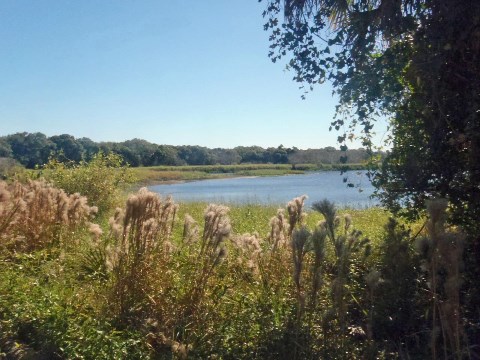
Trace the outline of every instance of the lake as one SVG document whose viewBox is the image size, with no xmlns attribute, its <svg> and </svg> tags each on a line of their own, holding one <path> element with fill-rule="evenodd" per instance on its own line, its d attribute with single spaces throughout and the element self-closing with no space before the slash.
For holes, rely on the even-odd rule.
<svg viewBox="0 0 480 360">
<path fill-rule="evenodd" d="M 377 205 L 377 201 L 370 198 L 374 190 L 366 175 L 366 171 L 351 171 L 343 175 L 336 171 L 328 171 L 324 172 L 313 172 L 300 175 L 293 175 L 262 177 L 243 177 L 206 180 L 150 186 L 149 189 L 162 195 L 172 195 L 176 202 L 213 202 L 225 204 L 232 203 L 268 204 L 283 205 L 295 197 L 305 194 L 309 197 L 309 203 L 321 200 L 325 198 L 335 203 L 339 207 L 365 208 Z M 344 176 L 348 176 L 350 182 L 355 184 L 356 188 L 349 188 L 343 181 Z"/>
</svg>

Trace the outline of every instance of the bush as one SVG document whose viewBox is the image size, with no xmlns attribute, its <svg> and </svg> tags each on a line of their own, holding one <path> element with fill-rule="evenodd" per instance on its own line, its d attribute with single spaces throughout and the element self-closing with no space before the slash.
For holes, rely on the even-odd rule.
<svg viewBox="0 0 480 360">
<path fill-rule="evenodd" d="M 98 207 L 100 214 L 112 208 L 118 199 L 121 188 L 133 182 L 133 178 L 128 166 L 124 165 L 122 157 L 114 153 L 106 154 L 100 152 L 93 156 L 91 162 L 82 162 L 78 165 L 73 163 L 63 163 L 55 159 L 51 158 L 44 168 L 43 175 L 46 179 L 69 194 L 79 193 L 87 197 L 92 204 Z"/>
<path fill-rule="evenodd" d="M 12 158 L 0 157 L 0 179 L 5 180 L 14 177 L 16 173 L 23 172 L 25 169 L 18 163 L 13 159 Z"/>
</svg>

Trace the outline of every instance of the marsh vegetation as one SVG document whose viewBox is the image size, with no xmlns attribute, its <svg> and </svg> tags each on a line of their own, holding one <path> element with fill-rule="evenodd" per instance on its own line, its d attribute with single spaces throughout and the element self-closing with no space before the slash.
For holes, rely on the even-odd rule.
<svg viewBox="0 0 480 360">
<path fill-rule="evenodd" d="M 278 359 L 355 358 L 423 358 L 440 354 L 459 359 L 477 354 L 468 337 L 473 325 L 465 323 L 466 307 L 461 289 L 464 265 L 462 254 L 464 237 L 458 229 L 447 228 L 445 222 L 446 202 L 432 201 L 425 219 L 406 227 L 381 208 L 338 210 L 329 200 L 314 199 L 312 207 L 305 207 L 305 196 L 293 199 L 281 208 L 251 204 L 230 206 L 201 203 L 176 203 L 174 199 L 153 193 L 144 188 L 125 196 L 121 185 L 129 183 L 129 170 L 116 163 L 117 158 L 100 154 L 93 163 L 72 169 L 54 163 L 43 173 L 47 180 L 0 182 L 0 315 L 1 351 L 7 358 L 95 358 L 99 359 L 166 358 Z M 107 181 L 89 182 L 96 173 Z M 77 193 L 89 188 L 89 198 Z"/>
</svg>

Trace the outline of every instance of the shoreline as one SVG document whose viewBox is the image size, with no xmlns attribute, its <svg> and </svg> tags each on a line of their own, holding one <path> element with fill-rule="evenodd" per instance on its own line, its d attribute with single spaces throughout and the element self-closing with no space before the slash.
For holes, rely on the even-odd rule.
<svg viewBox="0 0 480 360">
<path fill-rule="evenodd" d="M 140 177 L 133 183 L 138 186 L 145 186 L 166 185 L 183 183 L 196 181 L 211 180 L 222 180 L 240 178 L 276 177 L 281 176 L 302 175 L 310 173 L 323 172 L 339 172 L 342 170 L 336 169 L 317 169 L 319 170 L 296 171 L 279 171 L 271 172 L 259 171 L 254 174 L 248 173 L 244 174 L 238 173 L 208 173 L 204 172 L 198 173 L 183 171 L 179 175 L 178 173 L 172 174 L 165 174 L 158 176 L 151 176 L 154 174 L 148 174 L 149 176 Z M 348 169 L 347 171 L 362 171 L 367 169 Z"/>
<path fill-rule="evenodd" d="M 140 180 L 133 185 L 137 186 L 142 187 L 147 187 L 159 185 L 169 185 L 185 183 L 198 181 L 213 180 L 223 180 L 239 178 L 257 178 L 262 176 L 244 175 L 246 176 L 240 175 L 233 176 L 213 177 L 207 178 L 189 179 L 167 180 L 156 180 L 154 179 Z M 264 175 L 267 176 L 281 176 L 294 175 L 292 174 L 286 174 L 282 175 Z"/>
</svg>

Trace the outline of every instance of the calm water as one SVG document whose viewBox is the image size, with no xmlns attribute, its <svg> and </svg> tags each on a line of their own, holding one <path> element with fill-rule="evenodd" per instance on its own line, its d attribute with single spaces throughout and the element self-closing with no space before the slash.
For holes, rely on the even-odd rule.
<svg viewBox="0 0 480 360">
<path fill-rule="evenodd" d="M 340 207 L 350 207 L 361 208 L 373 206 L 377 204 L 376 200 L 369 199 L 374 189 L 364 172 L 351 171 L 343 175 L 338 172 L 330 171 L 328 172 L 316 172 L 299 175 L 290 175 L 286 176 L 238 178 L 207 180 L 151 186 L 149 190 L 165 195 L 172 195 L 175 201 L 199 201 L 224 203 L 284 204 L 293 198 L 304 194 L 308 195 L 310 204 L 325 198 L 336 203 Z M 359 188 L 348 188 L 343 181 L 344 176 L 348 176 L 350 182 L 354 183 Z"/>
</svg>

